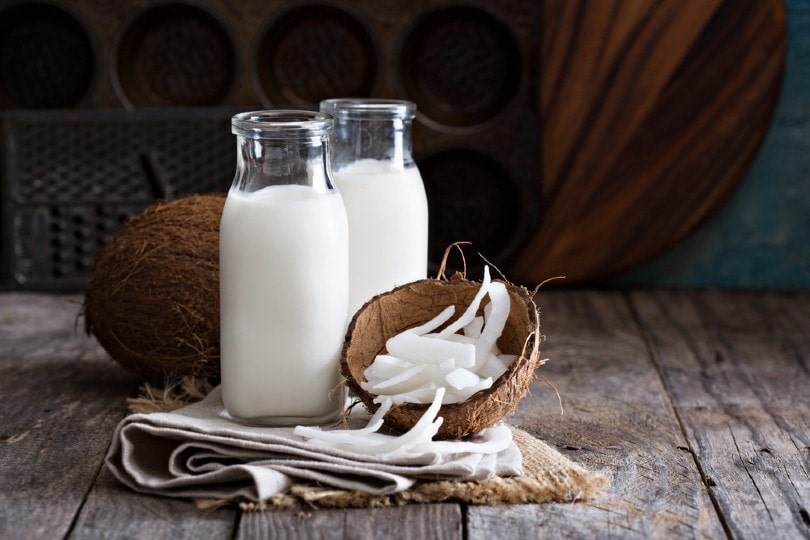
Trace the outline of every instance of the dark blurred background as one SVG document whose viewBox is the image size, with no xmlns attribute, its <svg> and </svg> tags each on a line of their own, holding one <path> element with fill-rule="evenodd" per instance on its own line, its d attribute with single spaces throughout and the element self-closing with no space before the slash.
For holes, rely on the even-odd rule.
<svg viewBox="0 0 810 540">
<path fill-rule="evenodd" d="M 370 96 L 410 99 L 420 108 L 414 134 L 415 157 L 425 180 L 431 211 L 431 262 L 437 263 L 446 244 L 465 239 L 513 278 L 530 286 L 558 274 L 573 276 L 569 284 L 810 288 L 810 133 L 807 97 L 810 93 L 810 0 L 758 3 L 751 0 L 727 0 L 709 11 L 700 0 L 661 3 L 515 0 L 356 0 L 301 2 L 278 0 L 163 2 L 138 0 L 0 1 L 0 288 L 74 291 L 83 289 L 95 254 L 125 220 L 159 198 L 174 198 L 196 192 L 228 190 L 236 161 L 228 120 L 235 111 L 271 107 L 315 107 L 323 97 Z M 728 67 L 728 80 L 705 79 L 719 89 L 751 86 L 758 92 L 735 100 L 703 90 L 691 96 L 681 90 L 693 73 L 712 73 L 718 67 L 704 64 L 735 28 L 771 29 L 761 48 L 746 46 L 739 56 L 750 71 Z M 732 149 L 735 155 L 745 154 L 716 192 L 699 190 L 713 182 L 697 152 L 685 150 L 676 158 L 686 165 L 680 177 L 667 177 L 644 156 L 660 156 L 679 146 L 657 132 L 688 134 L 691 145 Z M 699 127 L 699 111 L 737 118 L 717 104 L 723 100 L 754 111 L 729 123 L 729 133 L 755 126 L 751 144 L 738 151 L 719 134 Z M 566 151 L 560 171 L 553 179 L 547 172 L 567 126 L 578 126 L 580 136 Z M 685 104 L 695 122 L 652 122 L 674 103 Z M 662 78 L 642 123 L 631 123 L 636 99 L 641 103 L 656 77 Z M 678 45 L 655 55 L 655 37 L 669 34 L 653 25 L 669 19 Z M 662 194 L 660 202 L 623 209 L 621 202 L 646 197 L 645 188 Z M 687 206 L 691 215 L 676 229 L 661 215 L 679 216 Z M 682 192 L 704 195 L 712 203 L 698 209 Z M 627 145 L 610 152 L 610 141 L 621 141 L 622 128 L 629 132 Z M 658 133 L 661 147 L 638 146 Z M 584 137 L 592 127 L 604 140 Z M 587 163 L 605 163 L 604 175 Z"/>
</svg>

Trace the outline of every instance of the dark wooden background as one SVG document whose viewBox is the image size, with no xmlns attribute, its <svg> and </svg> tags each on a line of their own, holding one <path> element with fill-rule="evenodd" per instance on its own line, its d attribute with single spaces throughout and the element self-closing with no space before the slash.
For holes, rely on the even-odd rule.
<svg viewBox="0 0 810 540">
<path fill-rule="evenodd" d="M 788 0 L 787 13 L 783 1 L 541 2 L 467 0 L 449 3 L 346 0 L 320 7 L 285 1 L 230 3 L 212 0 L 171 8 L 139 0 L 56 2 L 48 7 L 70 17 L 88 41 L 61 48 L 85 62 L 58 62 L 53 40 L 26 46 L 25 33 L 6 32 L 0 46 L 0 119 L 5 131 L 3 182 L 2 242 L 2 282 L 6 288 L 65 288 L 67 280 L 52 284 L 17 278 L 16 245 L 20 238 L 39 231 L 38 246 L 54 243 L 50 229 L 72 238 L 71 223 L 63 223 L 84 201 L 57 201 L 34 213 L 47 223 L 29 222 L 33 201 L 13 191 L 16 184 L 32 185 L 9 156 L 24 128 L 10 116 L 29 108 L 54 111 L 53 122 L 63 125 L 82 118 L 64 112 L 161 109 L 167 121 L 182 106 L 225 118 L 218 107 L 313 106 L 320 98 L 338 94 L 377 95 L 415 99 L 422 110 L 415 135 L 417 156 L 431 199 L 431 259 L 437 260 L 446 243 L 466 238 L 516 280 L 530 284 L 555 275 L 567 275 L 565 283 L 592 282 L 640 264 L 673 247 L 715 212 L 737 189 L 769 128 L 781 84 L 786 25 L 790 42 L 786 92 L 778 104 L 789 116 L 777 118 L 767 163 L 754 171 L 760 187 L 748 188 L 719 225 L 701 229 L 701 240 L 659 264 L 614 283 L 661 282 L 730 285 L 802 284 L 807 253 L 804 193 L 808 181 L 802 170 L 808 134 L 801 89 L 806 87 L 806 40 L 801 37 L 809 0 Z M 35 2 L 0 0 L 0 25 L 40 22 L 62 25 L 26 8 Z M 87 260 L 86 253 L 58 253 L 56 249 L 22 265 L 53 264 L 77 275 L 69 288 L 81 288 L 88 266 L 48 258 Z M 228 185 L 230 172 L 216 151 L 215 165 L 203 162 L 199 189 Z M 129 165 L 110 169 L 113 176 L 127 170 L 146 186 L 155 181 L 142 168 L 143 154 L 136 154 Z M 60 168 L 59 145 L 42 142 L 53 154 L 37 152 L 53 172 Z M 101 214 L 119 216 L 141 207 L 101 201 Z M 107 223 L 89 224 L 95 247 L 104 244 L 110 233 Z M 50 50 L 50 62 L 32 62 L 38 53 Z M 48 177 L 47 184 L 72 183 L 72 179 Z M 178 197 L 185 191 L 166 185 L 164 191 Z M 195 55 L 181 54 L 185 45 L 194 44 Z M 183 161 L 181 144 L 171 149 Z M 65 74 L 59 65 L 78 66 Z M 74 157 L 80 149 L 62 148 Z M 228 142 L 223 157 L 233 154 Z M 41 78 L 52 84 L 36 87 Z"/>
<path fill-rule="evenodd" d="M 775 115 L 767 137 L 751 168 L 728 202 L 687 238 L 652 261 L 622 275 L 610 284 L 628 286 L 651 285 L 735 287 L 781 289 L 810 289 L 810 198 L 810 103 L 807 97 L 810 93 L 810 0 L 786 0 L 788 44 L 784 77 Z"/>
</svg>

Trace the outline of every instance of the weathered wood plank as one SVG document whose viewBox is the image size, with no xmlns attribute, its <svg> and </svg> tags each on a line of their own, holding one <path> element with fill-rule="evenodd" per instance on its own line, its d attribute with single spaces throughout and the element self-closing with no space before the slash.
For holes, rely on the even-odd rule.
<svg viewBox="0 0 810 540">
<path fill-rule="evenodd" d="M 55 296 L 39 294 L 11 293 L 2 293 L 0 297 L 0 355 L 22 357 L 53 352 L 54 348 L 73 347 L 95 348 L 95 342 L 84 338 L 76 325 L 76 316 L 81 306 L 81 298 L 76 296 Z"/>
<path fill-rule="evenodd" d="M 65 536 L 101 466 L 114 426 L 124 416 L 125 406 L 122 398 L 135 390 L 136 382 L 106 357 L 96 342 L 73 330 L 78 304 L 75 298 L 37 295 L 0 295 L 0 393 L 2 397 L 0 417 L 0 538 L 51 538 Z"/>
<path fill-rule="evenodd" d="M 741 538 L 787 538 L 810 537 L 810 354 L 810 293 L 797 293 L 789 295 L 708 291 L 704 293 L 663 291 L 654 293 L 634 293 L 632 298 L 689 440 L 712 495 L 732 535 Z"/>
<path fill-rule="evenodd" d="M 237 518 L 237 511 L 230 507 L 213 510 L 198 510 L 192 501 L 139 494 L 124 487 L 115 479 L 105 466 L 85 503 L 73 529 L 70 537 L 83 539 L 102 538 L 121 538 L 138 539 L 170 538 L 174 540 L 190 539 L 231 538 Z"/>
<path fill-rule="evenodd" d="M 512 421 L 552 443 L 574 459 L 609 476 L 613 482 L 606 495 L 589 503 L 467 508 L 465 524 L 460 506 L 454 504 L 415 506 L 390 509 L 247 513 L 238 518 L 238 537 L 471 537 L 723 537 L 810 537 L 810 312 L 810 294 L 664 291 L 634 292 L 627 299 L 618 292 L 555 291 L 541 294 L 544 333 L 549 336 L 542 352 L 552 360 L 538 373 L 559 388 L 567 412 L 561 417 L 554 392 L 538 381 Z M 225 537 L 232 535 L 237 513 L 233 508 L 201 513 L 189 501 L 143 496 L 123 488 L 100 466 L 114 427 L 124 413 L 123 397 L 132 393 L 138 384 L 74 327 L 77 298 L 41 295 L 1 294 L 0 305 L 0 537 L 184 537 L 188 536 Z"/>
<path fill-rule="evenodd" d="M 393 508 L 338 510 L 321 510 L 309 512 L 271 511 L 242 514 L 238 538 L 249 539 L 363 539 L 372 538 L 424 540 L 429 539 L 462 539 L 462 514 L 458 504 L 434 504 L 430 505 L 415 505 Z"/>
<path fill-rule="evenodd" d="M 115 537 L 141 538 L 226 537 L 231 535 L 236 514 L 233 509 L 202 513 L 191 502 L 144 496 L 125 489 L 102 467 L 103 458 L 109 445 L 114 427 L 126 412 L 125 398 L 135 392 L 138 382 L 110 359 L 94 340 L 87 338 L 75 324 L 80 298 L 30 294 L 2 294 L 0 298 L 0 393 L 3 397 L 0 421 L 0 538 L 57 538 L 69 535 L 82 538 Z"/>
<path fill-rule="evenodd" d="M 722 537 L 724 533 L 687 446 L 658 373 L 650 358 L 643 336 L 626 301 L 617 292 L 575 291 L 554 291 L 540 294 L 543 330 L 547 337 L 541 354 L 551 359 L 537 374 L 554 385 L 562 396 L 565 412 L 561 417 L 555 393 L 543 383 L 533 383 L 531 396 L 524 399 L 512 420 L 557 447 L 576 461 L 609 477 L 612 482 L 605 497 L 586 503 L 501 507 L 470 507 L 467 514 L 469 537 L 485 539 L 502 536 L 506 530 L 509 537 L 579 537 L 618 538 L 676 537 Z"/>
</svg>

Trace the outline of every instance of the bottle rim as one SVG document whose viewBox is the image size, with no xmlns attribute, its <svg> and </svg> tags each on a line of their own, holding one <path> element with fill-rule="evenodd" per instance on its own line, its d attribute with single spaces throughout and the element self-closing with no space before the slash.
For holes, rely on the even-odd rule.
<svg viewBox="0 0 810 540">
<path fill-rule="evenodd" d="M 333 98 L 320 101 L 320 112 L 330 114 L 336 118 L 393 119 L 412 120 L 416 113 L 416 104 L 409 101 L 403 100 L 368 98 Z"/>
<path fill-rule="evenodd" d="M 234 115 L 231 122 L 233 134 L 252 139 L 285 139 L 323 137 L 331 132 L 333 125 L 333 117 L 327 113 L 302 110 L 280 109 L 242 112 Z"/>
</svg>

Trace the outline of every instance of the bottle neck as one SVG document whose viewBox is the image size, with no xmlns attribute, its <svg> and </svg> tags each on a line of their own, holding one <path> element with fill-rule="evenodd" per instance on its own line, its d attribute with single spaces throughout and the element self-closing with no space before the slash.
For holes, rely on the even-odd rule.
<svg viewBox="0 0 810 540">
<path fill-rule="evenodd" d="M 303 185 L 312 187 L 319 191 L 325 192 L 333 189 L 328 162 L 328 142 L 324 140 L 314 140 L 306 143 L 300 140 L 293 141 L 252 139 L 237 136 L 237 167 L 233 187 L 241 191 L 252 192 L 273 185 Z"/>
<path fill-rule="evenodd" d="M 403 170 L 415 166 L 412 156 L 411 137 L 412 120 L 415 116 L 416 106 L 411 102 L 399 100 L 344 98 L 323 100 L 320 104 L 320 111 L 334 116 L 334 130 L 332 138 L 332 168 L 336 171 L 345 166 L 360 160 L 374 160 L 386 162 L 386 167 Z"/>
<path fill-rule="evenodd" d="M 237 166 L 232 188 L 244 192 L 254 192 L 269 186 L 284 185 L 301 185 L 311 187 L 322 193 L 334 190 L 329 159 L 329 131 L 332 126 L 331 118 L 313 113 L 294 111 L 270 111 L 235 115 L 233 122 L 233 131 L 237 137 Z"/>
<path fill-rule="evenodd" d="M 411 121 L 401 119 L 377 119 L 345 118 L 336 123 L 332 139 L 332 167 L 336 171 L 347 165 L 360 160 L 374 160 L 386 162 L 389 167 L 402 170 L 415 166 L 412 156 L 411 133 Z"/>
</svg>

